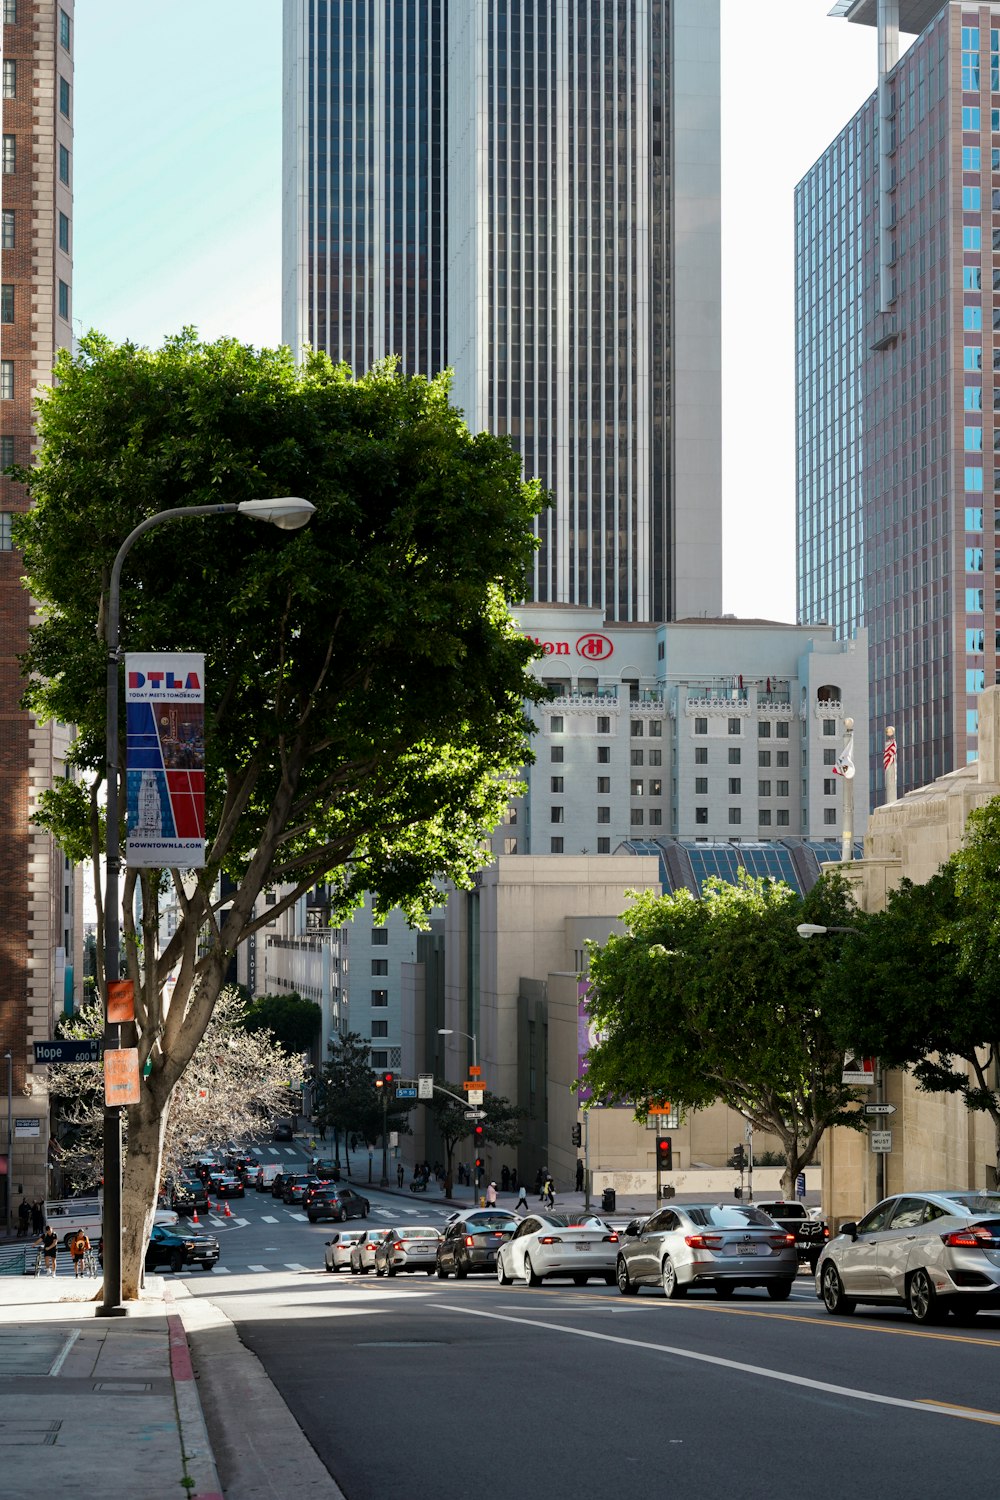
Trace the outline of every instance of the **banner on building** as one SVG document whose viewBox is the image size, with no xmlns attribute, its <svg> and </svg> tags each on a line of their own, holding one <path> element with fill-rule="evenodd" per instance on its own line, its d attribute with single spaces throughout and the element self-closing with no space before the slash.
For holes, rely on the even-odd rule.
<svg viewBox="0 0 1000 1500">
<path fill-rule="evenodd" d="M 204 655 L 191 653 L 128 654 L 125 659 L 127 742 L 126 755 L 127 815 L 126 863 L 133 867 L 201 868 L 205 862 L 204 811 Z"/>
</svg>

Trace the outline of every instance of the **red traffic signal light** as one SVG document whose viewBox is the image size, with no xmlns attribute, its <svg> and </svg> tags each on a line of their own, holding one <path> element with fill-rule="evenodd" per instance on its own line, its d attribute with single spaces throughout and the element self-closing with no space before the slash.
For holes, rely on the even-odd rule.
<svg viewBox="0 0 1000 1500">
<path fill-rule="evenodd" d="M 662 1170 L 672 1170 L 672 1138 L 668 1136 L 656 1136 L 656 1150 L 658 1167 Z"/>
<path fill-rule="evenodd" d="M 392 1072 L 386 1072 L 382 1074 L 383 1080 L 386 1085 L 391 1085 L 394 1080 L 394 1076 Z"/>
<path fill-rule="evenodd" d="M 477 1138 L 481 1138 L 483 1134 L 484 1128 L 482 1124 L 476 1124 L 474 1128 L 474 1132 Z"/>
<path fill-rule="evenodd" d="M 481 1158 L 477 1157 L 475 1160 L 475 1168 L 477 1171 L 481 1171 L 483 1167 L 483 1162 Z"/>
</svg>

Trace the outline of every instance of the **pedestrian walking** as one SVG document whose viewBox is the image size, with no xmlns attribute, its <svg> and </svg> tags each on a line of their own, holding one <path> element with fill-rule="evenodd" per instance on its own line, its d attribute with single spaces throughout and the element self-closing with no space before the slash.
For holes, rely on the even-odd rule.
<svg viewBox="0 0 1000 1500">
<path fill-rule="evenodd" d="M 554 1181 L 551 1175 L 547 1174 L 545 1180 L 543 1192 L 543 1201 L 550 1210 L 554 1207 Z"/>
<path fill-rule="evenodd" d="M 512 1167 L 510 1175 L 510 1192 L 516 1192 L 518 1188 L 518 1176 L 516 1167 Z"/>
<path fill-rule="evenodd" d="M 85 1230 L 81 1226 L 70 1241 L 70 1249 L 75 1275 L 78 1279 L 84 1274 L 85 1258 L 91 1249 L 91 1243 Z"/>
<path fill-rule="evenodd" d="M 544 1196 L 544 1190 L 546 1175 L 543 1168 L 539 1167 L 535 1180 L 535 1190 L 541 1200 Z"/>
<path fill-rule="evenodd" d="M 51 1226 L 45 1225 L 42 1234 L 34 1243 L 40 1245 L 43 1255 L 46 1274 L 56 1275 L 58 1238 Z"/>
<path fill-rule="evenodd" d="M 491 1181 L 486 1192 L 486 1203 L 487 1207 L 495 1207 L 497 1202 L 497 1186 L 495 1181 Z"/>
<path fill-rule="evenodd" d="M 43 1208 L 41 1203 L 36 1201 L 31 1206 L 31 1223 L 32 1233 L 37 1236 L 41 1236 L 45 1227 Z"/>
<path fill-rule="evenodd" d="M 528 1213 L 528 1205 L 526 1187 L 522 1182 L 519 1187 L 517 1196 L 514 1207 L 516 1211 L 526 1214 Z"/>
<path fill-rule="evenodd" d="M 18 1211 L 18 1225 L 17 1238 L 23 1238 L 28 1236 L 31 1220 L 31 1206 L 23 1196 Z"/>
<path fill-rule="evenodd" d="M 578 1158 L 576 1164 L 576 1191 L 581 1193 L 584 1189 L 584 1166 L 582 1158 Z"/>
<path fill-rule="evenodd" d="M 396 1177 L 397 1175 L 397 1185 L 400 1189 L 404 1186 L 405 1170 L 403 1164 L 400 1161 L 397 1165 Z"/>
</svg>

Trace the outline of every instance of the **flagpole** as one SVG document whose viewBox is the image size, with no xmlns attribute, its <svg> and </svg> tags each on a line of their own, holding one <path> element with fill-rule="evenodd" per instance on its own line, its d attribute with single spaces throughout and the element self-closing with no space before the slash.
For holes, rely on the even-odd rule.
<svg viewBox="0 0 1000 1500">
<path fill-rule="evenodd" d="M 894 726 L 888 726 L 885 731 L 885 747 L 883 757 L 883 761 L 885 773 L 885 801 L 887 805 L 893 803 L 897 800 L 897 765 L 898 749 L 896 741 L 896 731 Z"/>
<path fill-rule="evenodd" d="M 842 840 L 842 862 L 848 862 L 853 860 L 853 831 L 854 809 L 853 778 L 853 737 L 854 719 L 849 717 L 844 720 L 845 742 L 843 755 L 850 758 L 850 774 L 843 774 L 843 817 Z"/>
</svg>

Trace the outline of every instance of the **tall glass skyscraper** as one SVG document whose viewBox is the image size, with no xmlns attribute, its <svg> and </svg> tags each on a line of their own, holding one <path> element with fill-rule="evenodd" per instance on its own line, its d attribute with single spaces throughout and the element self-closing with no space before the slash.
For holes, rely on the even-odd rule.
<svg viewBox="0 0 1000 1500">
<path fill-rule="evenodd" d="M 308 342 L 362 370 L 384 354 L 397 353 L 408 372 L 455 369 L 455 396 L 472 428 L 510 434 L 524 457 L 525 469 L 554 492 L 556 504 L 543 518 L 531 592 L 538 602 L 596 605 L 611 619 L 649 621 L 720 612 L 721 602 L 719 114 L 719 5 L 709 0 L 285 0 L 284 339 L 296 350 Z"/>
<path fill-rule="evenodd" d="M 881 728 L 891 723 L 900 731 L 899 790 L 920 785 L 975 758 L 978 749 L 977 692 L 996 681 L 1000 648 L 1000 188 L 1000 4 L 936 3 L 930 0 L 841 0 L 835 12 L 852 21 L 879 26 L 879 87 L 800 182 L 796 192 L 798 439 L 798 606 L 801 621 L 830 621 L 841 634 L 868 627 L 873 756 L 870 772 L 873 803 L 882 799 Z M 900 59 L 899 29 L 919 35 Z"/>
</svg>

